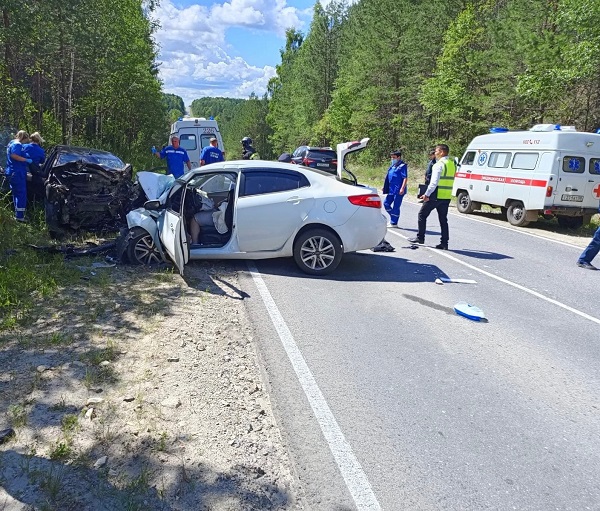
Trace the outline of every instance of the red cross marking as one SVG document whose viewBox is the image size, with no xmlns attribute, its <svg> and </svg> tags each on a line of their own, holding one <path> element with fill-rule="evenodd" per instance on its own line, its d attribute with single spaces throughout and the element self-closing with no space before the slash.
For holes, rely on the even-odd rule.
<svg viewBox="0 0 600 511">
<path fill-rule="evenodd" d="M 600 198 L 600 184 L 598 184 L 593 190 L 594 195 L 598 198 Z"/>
</svg>

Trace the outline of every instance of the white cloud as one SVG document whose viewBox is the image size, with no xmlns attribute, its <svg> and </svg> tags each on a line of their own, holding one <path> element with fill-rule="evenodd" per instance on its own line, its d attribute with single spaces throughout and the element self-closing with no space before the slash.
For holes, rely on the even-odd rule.
<svg viewBox="0 0 600 511">
<path fill-rule="evenodd" d="M 248 30 L 250 38 L 253 32 L 266 32 L 283 38 L 288 26 L 302 27 L 305 13 L 287 5 L 286 0 L 231 0 L 210 6 L 192 5 L 179 9 L 169 0 L 163 0 L 153 16 L 159 23 L 161 28 L 156 32 L 156 39 L 159 45 L 160 76 L 164 83 L 164 91 L 182 96 L 187 106 L 195 99 L 204 96 L 248 97 L 253 91 L 260 96 L 265 93 L 268 80 L 275 75 L 274 64 L 262 67 L 249 65 L 228 43 L 226 35 L 229 28 L 240 28 Z"/>
</svg>

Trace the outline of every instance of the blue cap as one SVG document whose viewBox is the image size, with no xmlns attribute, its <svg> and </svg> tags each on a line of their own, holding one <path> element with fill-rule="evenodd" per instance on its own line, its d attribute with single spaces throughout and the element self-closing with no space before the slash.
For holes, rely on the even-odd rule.
<svg viewBox="0 0 600 511">
<path fill-rule="evenodd" d="M 215 117 L 211 116 L 210 115 L 209 120 L 214 120 L 214 118 Z"/>
<path fill-rule="evenodd" d="M 557 124 L 556 124 L 554 128 L 554 130 L 561 130 L 561 125 Z"/>
</svg>

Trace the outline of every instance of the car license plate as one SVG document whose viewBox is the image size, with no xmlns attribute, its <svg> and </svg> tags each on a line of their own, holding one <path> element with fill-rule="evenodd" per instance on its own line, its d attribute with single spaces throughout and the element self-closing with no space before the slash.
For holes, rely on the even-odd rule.
<svg viewBox="0 0 600 511">
<path fill-rule="evenodd" d="M 317 167 L 327 167 L 327 168 L 329 167 L 329 163 L 316 163 Z"/>
<path fill-rule="evenodd" d="M 560 197 L 562 201 L 579 202 L 583 202 L 585 196 L 577 195 L 564 194 Z"/>
</svg>

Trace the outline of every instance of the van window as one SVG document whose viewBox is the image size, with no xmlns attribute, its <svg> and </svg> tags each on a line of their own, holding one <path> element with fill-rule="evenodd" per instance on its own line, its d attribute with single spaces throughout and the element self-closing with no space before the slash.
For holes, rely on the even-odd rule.
<svg viewBox="0 0 600 511">
<path fill-rule="evenodd" d="M 461 164 L 467 165 L 471 165 L 474 163 L 475 157 L 475 153 L 474 151 L 470 151 L 464 154 Z"/>
<path fill-rule="evenodd" d="M 507 168 L 510 162 L 511 154 L 510 152 L 491 152 L 489 160 L 488 167 L 497 168 Z"/>
<path fill-rule="evenodd" d="M 215 135 L 211 133 L 209 134 L 202 134 L 201 137 L 201 149 L 210 145 L 210 139 L 214 137 L 215 137 Z M 222 148 L 220 147 L 218 148 L 222 150 Z"/>
<path fill-rule="evenodd" d="M 589 173 L 591 174 L 600 175 L 600 159 L 596 158 L 591 158 L 590 160 L 589 169 Z"/>
<path fill-rule="evenodd" d="M 538 153 L 515 153 L 511 167 L 514 169 L 534 170 L 536 166 L 538 158 Z"/>
<path fill-rule="evenodd" d="M 570 173 L 583 173 L 585 169 L 585 158 L 581 157 L 571 156 L 566 156 L 563 158 L 562 171 Z"/>
<path fill-rule="evenodd" d="M 197 146 L 196 143 L 196 135 L 192 134 L 180 134 L 180 146 L 187 151 L 194 150 L 195 150 Z"/>
</svg>

